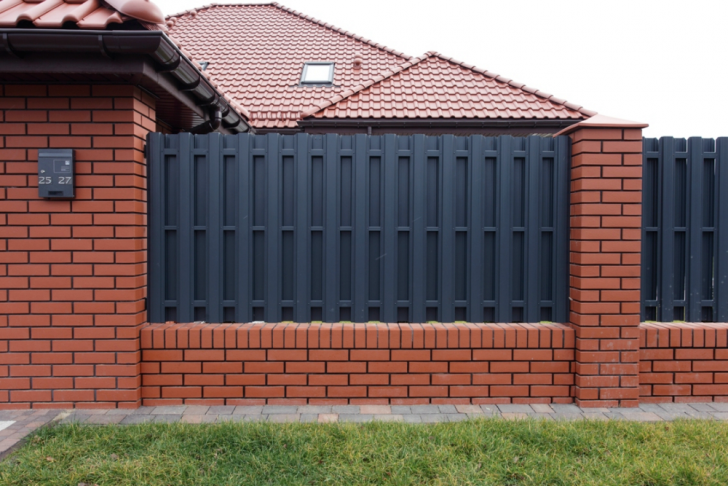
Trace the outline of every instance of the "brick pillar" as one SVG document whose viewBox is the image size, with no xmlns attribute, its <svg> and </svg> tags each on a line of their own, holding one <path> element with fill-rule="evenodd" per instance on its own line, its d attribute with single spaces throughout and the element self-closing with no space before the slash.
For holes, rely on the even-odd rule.
<svg viewBox="0 0 728 486">
<path fill-rule="evenodd" d="M 139 329 L 146 320 L 146 170 L 143 148 L 146 134 L 155 127 L 154 100 L 133 86 L 0 85 L 0 408 L 137 407 L 141 398 Z M 38 199 L 37 160 L 39 148 L 74 148 L 76 196 L 73 200 Z"/>
<path fill-rule="evenodd" d="M 575 373 L 574 395 L 577 405 L 589 407 L 638 406 L 639 389 L 640 260 L 641 242 L 642 130 L 646 125 L 597 115 L 563 131 L 572 138 L 570 245 L 570 323 L 576 332 Z"/>
</svg>

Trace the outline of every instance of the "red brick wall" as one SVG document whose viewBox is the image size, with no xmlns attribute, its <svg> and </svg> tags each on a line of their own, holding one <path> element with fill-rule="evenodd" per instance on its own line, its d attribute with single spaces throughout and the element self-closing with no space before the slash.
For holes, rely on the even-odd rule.
<svg viewBox="0 0 728 486">
<path fill-rule="evenodd" d="M 571 323 L 576 332 L 575 394 L 576 402 L 583 406 L 637 406 L 639 395 L 638 367 L 639 353 L 641 217 L 642 152 L 641 129 L 618 128 L 580 128 L 572 133 L 572 159 L 570 273 Z"/>
<path fill-rule="evenodd" d="M 640 401 L 644 403 L 675 402 L 728 402 L 728 323 L 645 323 L 640 326 Z"/>
<path fill-rule="evenodd" d="M 143 365 L 143 404 L 148 405 L 173 404 L 229 404 L 296 403 L 328 404 L 383 403 L 402 404 L 427 403 L 571 403 L 570 389 L 574 379 L 569 367 L 573 359 L 574 331 L 564 325 L 492 324 L 180 324 L 169 323 L 145 326 L 142 331 Z"/>
<path fill-rule="evenodd" d="M 144 301 L 146 290 L 146 173 L 143 146 L 147 132 L 155 127 L 154 100 L 132 86 L 80 86 L 0 85 L 0 408 L 95 406 L 138 407 L 141 392 L 139 330 L 146 319 Z M 75 148 L 76 197 L 72 200 L 44 200 L 37 197 L 37 152 L 39 148 Z"/>
</svg>

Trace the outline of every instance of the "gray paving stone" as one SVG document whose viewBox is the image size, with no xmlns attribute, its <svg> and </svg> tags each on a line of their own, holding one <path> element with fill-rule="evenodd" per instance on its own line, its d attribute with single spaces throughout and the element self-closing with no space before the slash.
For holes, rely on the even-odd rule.
<svg viewBox="0 0 728 486">
<path fill-rule="evenodd" d="M 302 413 L 300 416 L 300 422 L 305 423 L 314 423 L 318 421 L 318 414 L 306 413 Z"/>
<path fill-rule="evenodd" d="M 691 417 L 685 413 L 681 412 L 668 412 L 664 410 L 660 409 L 661 410 L 652 412 L 661 418 L 666 421 L 671 421 L 681 419 L 688 419 Z"/>
<path fill-rule="evenodd" d="M 182 405 L 183 406 L 163 406 L 155 407 L 151 414 L 156 415 L 180 415 L 184 413 L 186 406 Z"/>
<path fill-rule="evenodd" d="M 477 405 L 456 405 L 455 407 L 459 413 L 472 414 L 482 414 L 483 412 L 481 408 Z"/>
<path fill-rule="evenodd" d="M 261 414 L 264 406 L 236 406 L 234 412 L 233 410 L 233 415 L 244 415 Z"/>
<path fill-rule="evenodd" d="M 404 422 L 409 423 L 422 423 L 422 417 L 421 415 L 413 414 L 405 414 L 407 415 L 403 415 L 404 421 Z"/>
<path fill-rule="evenodd" d="M 496 414 L 500 412 L 497 405 L 489 404 L 484 404 L 479 406 L 484 413 Z"/>
<path fill-rule="evenodd" d="M 696 410 L 688 404 L 684 403 L 662 403 L 664 404 L 659 404 L 662 409 L 669 412 L 680 412 L 687 413 Z"/>
<path fill-rule="evenodd" d="M 690 403 L 689 405 L 697 411 L 700 412 L 714 412 L 715 408 L 710 405 L 712 404 L 704 403 Z"/>
<path fill-rule="evenodd" d="M 93 415 L 88 418 L 85 423 L 88 424 L 100 425 L 117 424 L 121 422 L 126 416 L 124 415 Z"/>
<path fill-rule="evenodd" d="M 124 416 L 129 415 L 133 412 L 133 409 L 109 409 L 105 415 L 120 415 Z"/>
<path fill-rule="evenodd" d="M 360 413 L 360 407 L 356 405 L 339 405 L 332 407 L 332 413 L 339 414 L 356 414 Z"/>
<path fill-rule="evenodd" d="M 390 422 L 400 422 L 404 420 L 404 416 L 402 415 L 390 414 L 378 414 L 373 415 L 373 421 Z"/>
<path fill-rule="evenodd" d="M 458 411 L 454 405 L 438 405 L 440 413 L 451 414 L 456 414 L 459 412 Z"/>
<path fill-rule="evenodd" d="M 581 408 L 576 405 L 572 404 L 550 404 L 551 408 L 553 409 L 555 413 L 560 414 L 578 414 L 582 413 Z"/>
<path fill-rule="evenodd" d="M 543 414 L 544 413 L 553 413 L 554 409 L 548 404 L 530 404 L 531 408 L 535 411 L 534 412 Z"/>
<path fill-rule="evenodd" d="M 268 405 L 267 405 L 262 408 L 262 413 L 267 414 L 293 414 L 297 413 L 297 406 Z"/>
<path fill-rule="evenodd" d="M 608 420 L 608 419 L 604 413 L 598 412 L 584 412 L 586 413 L 582 413 L 584 419 L 587 420 L 598 420 L 603 421 Z"/>
<path fill-rule="evenodd" d="M 687 412 L 687 415 L 691 418 L 698 419 L 713 420 L 713 417 L 711 413 L 707 412 L 702 412 L 695 410 L 697 411 Z"/>
<path fill-rule="evenodd" d="M 423 423 L 439 423 L 448 422 L 449 418 L 447 414 L 433 413 L 425 414 L 421 415 Z"/>
<path fill-rule="evenodd" d="M 124 418 L 120 423 L 123 425 L 130 425 L 144 423 L 149 423 L 153 421 L 154 417 L 148 414 L 144 414 L 138 415 L 132 414 Z"/>
<path fill-rule="evenodd" d="M 210 406 L 206 414 L 219 415 L 232 415 L 236 407 L 234 406 Z"/>
<path fill-rule="evenodd" d="M 592 408 L 588 407 L 579 407 L 582 413 L 609 413 L 610 409 L 609 408 L 597 407 Z"/>
<path fill-rule="evenodd" d="M 658 404 L 654 404 L 650 403 L 647 404 L 641 404 L 640 403 L 639 408 L 641 411 L 657 413 L 659 412 L 663 412 L 667 411 Z"/>
<path fill-rule="evenodd" d="M 440 414 L 439 405 L 412 405 L 411 408 L 413 414 Z"/>
<path fill-rule="evenodd" d="M 728 412 L 716 412 L 712 413 L 712 415 L 715 419 L 724 421 L 727 420 L 728 420 Z"/>
<path fill-rule="evenodd" d="M 466 414 L 469 419 L 481 419 L 492 418 L 496 416 L 493 414 L 486 414 L 481 412 L 479 413 L 468 413 Z"/>
<path fill-rule="evenodd" d="M 632 411 L 625 411 L 621 413 L 626 419 L 631 421 L 646 422 L 658 422 L 663 420 L 659 416 L 652 412 Z"/>
<path fill-rule="evenodd" d="M 156 407 L 152 407 L 142 406 L 132 412 L 132 415 L 146 415 L 151 414 L 152 410 Z"/>
<path fill-rule="evenodd" d="M 711 407 L 720 412 L 728 412 L 728 403 L 720 402 L 714 402 L 710 403 Z"/>
<path fill-rule="evenodd" d="M 393 405 L 391 408 L 393 414 L 411 414 L 412 412 L 411 407 L 409 406 Z"/>
<path fill-rule="evenodd" d="M 534 411 L 529 405 L 525 404 L 503 404 L 497 406 L 501 413 L 533 413 Z"/>
<path fill-rule="evenodd" d="M 550 420 L 550 421 L 554 420 L 553 413 L 531 413 L 533 414 L 528 414 L 528 416 L 539 420 Z"/>
<path fill-rule="evenodd" d="M 192 406 L 187 406 L 184 412 L 183 411 L 183 415 L 205 415 L 209 409 L 210 407 L 209 406 L 195 405 L 190 405 Z"/>
<path fill-rule="evenodd" d="M 373 415 L 367 414 L 339 414 L 339 422 L 356 422 L 354 423 L 368 422 L 373 420 Z"/>
<path fill-rule="evenodd" d="M 258 414 L 254 414 L 250 415 L 242 415 L 236 416 L 240 421 L 245 422 L 257 422 L 266 421 L 268 417 L 268 415 Z"/>
<path fill-rule="evenodd" d="M 300 414 L 294 413 L 277 413 L 268 415 L 267 421 L 272 422 L 279 423 L 296 422 L 300 422 Z"/>
<path fill-rule="evenodd" d="M 454 413 L 455 414 L 447 413 L 449 414 L 445 414 L 450 422 L 458 422 L 467 420 L 468 418 L 466 414 L 462 414 Z"/>
<path fill-rule="evenodd" d="M 155 420 L 154 418 L 155 423 L 172 423 L 179 422 L 182 417 L 182 413 L 178 414 L 161 414 L 155 415 Z"/>
<path fill-rule="evenodd" d="M 303 414 L 316 414 L 314 415 L 323 414 L 327 414 L 332 413 L 332 406 L 324 406 L 306 405 L 297 407 L 297 412 Z"/>
</svg>

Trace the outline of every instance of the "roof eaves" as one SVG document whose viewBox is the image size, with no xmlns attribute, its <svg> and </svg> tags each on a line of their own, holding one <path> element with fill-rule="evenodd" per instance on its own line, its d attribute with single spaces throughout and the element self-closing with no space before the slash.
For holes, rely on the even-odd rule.
<svg viewBox="0 0 728 486">
<path fill-rule="evenodd" d="M 396 70 L 385 73 L 361 85 L 346 91 L 319 104 L 303 112 L 302 117 L 305 118 L 313 115 L 365 89 L 386 79 L 396 75 L 409 68 L 431 57 L 437 57 L 443 60 L 480 74 L 484 75 L 499 82 L 527 92 L 557 105 L 563 106 L 586 117 L 591 117 L 597 114 L 597 112 L 586 109 L 581 106 L 556 97 L 555 96 L 527 86 L 523 83 L 516 82 L 511 79 L 475 66 L 456 60 L 451 57 L 446 57 L 435 51 L 429 51 L 419 58 L 413 58 L 399 66 Z"/>
<path fill-rule="evenodd" d="M 446 57 L 434 52 L 427 53 L 432 54 L 446 61 L 463 67 L 464 68 L 480 73 L 497 81 L 527 92 L 558 105 L 564 106 L 569 109 L 578 112 L 587 117 L 591 117 L 597 114 L 597 112 L 586 109 L 581 106 L 556 97 L 555 96 L 527 86 L 523 83 L 517 82 L 505 77 L 454 59 L 450 57 Z"/>
</svg>

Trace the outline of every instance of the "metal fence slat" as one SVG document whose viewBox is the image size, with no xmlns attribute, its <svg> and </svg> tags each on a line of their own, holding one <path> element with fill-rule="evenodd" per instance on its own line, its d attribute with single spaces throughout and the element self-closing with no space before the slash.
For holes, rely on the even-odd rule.
<svg viewBox="0 0 728 486">
<path fill-rule="evenodd" d="M 412 273 L 411 318 L 413 322 L 421 323 L 426 321 L 426 270 L 427 266 L 426 251 L 426 240 L 427 236 L 426 227 L 426 212 L 427 196 L 426 191 L 427 161 L 425 153 L 425 135 L 413 135 L 414 155 L 411 160 L 413 167 L 413 186 L 412 190 L 413 196 L 413 214 L 410 233 L 412 240 Z"/>
<path fill-rule="evenodd" d="M 570 138 L 561 136 L 555 139 L 555 179 L 554 192 L 556 200 L 554 206 L 554 248 L 555 259 L 553 271 L 554 275 L 554 309 L 551 321 L 563 323 L 567 322 L 569 313 L 569 245 L 570 237 L 569 233 L 570 223 L 570 172 L 571 168 L 570 145 Z"/>
<path fill-rule="evenodd" d="M 338 216 L 339 173 L 337 169 L 339 161 L 338 146 L 339 136 L 334 134 L 326 134 L 325 139 L 326 154 L 324 158 L 325 170 L 325 193 L 324 206 L 325 210 L 324 219 L 324 238 L 325 242 L 324 261 L 324 304 L 323 314 L 326 322 L 338 322 L 339 298 L 338 284 L 339 278 L 338 251 L 340 234 Z"/>
<path fill-rule="evenodd" d="M 220 133 L 209 133 L 208 138 L 208 160 L 209 182 L 211 188 L 209 194 L 207 234 L 208 244 L 208 281 L 207 306 L 207 321 L 216 323 L 222 322 L 223 314 L 222 292 L 223 278 L 223 245 L 222 240 L 223 232 L 222 223 L 223 211 L 222 207 L 223 187 L 223 159 L 221 153 L 222 137 Z"/>
<path fill-rule="evenodd" d="M 250 150 L 251 134 L 244 133 L 236 136 L 237 160 L 237 207 L 235 212 L 236 230 L 235 238 L 236 246 L 236 288 L 235 292 L 236 298 L 236 321 L 241 322 L 252 322 L 251 293 L 251 235 L 252 215 L 250 210 L 251 192 L 251 171 L 252 163 Z"/>
<path fill-rule="evenodd" d="M 455 180 L 454 139 L 453 135 L 442 135 L 442 163 L 441 167 L 442 195 L 440 234 L 441 247 L 440 270 L 441 279 L 440 300 L 440 321 L 445 322 L 454 322 L 454 314 L 455 244 L 455 216 L 454 212 L 455 200 Z"/>
<path fill-rule="evenodd" d="M 674 287 L 675 257 L 674 252 L 675 230 L 675 160 L 674 139 L 670 137 L 660 139 L 659 147 L 661 172 L 662 194 L 661 203 L 662 207 L 661 234 L 661 263 L 662 272 L 658 295 L 661 304 L 658 308 L 658 320 L 671 323 L 674 319 Z"/>
<path fill-rule="evenodd" d="M 193 181 L 194 159 L 191 154 L 192 142 L 192 135 L 188 133 L 181 133 L 179 143 L 180 178 L 179 219 L 179 255 L 178 263 L 179 273 L 179 287 L 177 313 L 177 321 L 182 322 L 190 322 L 194 321 L 193 304 L 193 293 L 194 277 L 192 268 L 193 258 L 193 217 L 192 202 L 194 191 Z"/>
<path fill-rule="evenodd" d="M 354 264 L 352 294 L 353 307 L 352 314 L 352 322 L 368 322 L 368 277 L 367 273 L 368 251 L 368 216 L 367 209 L 369 197 L 367 147 L 367 136 L 363 134 L 357 134 L 354 139 L 353 174 L 354 179 L 352 185 L 354 193 L 354 225 L 352 233 L 353 257 Z"/>
<path fill-rule="evenodd" d="M 483 140 L 483 135 L 471 135 L 470 140 L 469 179 L 469 204 L 470 210 L 469 229 L 469 251 L 470 259 L 469 264 L 468 321 L 473 322 L 482 322 L 484 318 L 483 309 L 484 294 L 483 290 L 484 280 L 484 235 L 483 204 L 484 170 L 485 158 Z"/>
<path fill-rule="evenodd" d="M 717 171 L 715 195 L 718 201 L 715 217 L 717 245 L 716 256 L 717 268 L 715 276 L 715 298 L 717 310 L 714 320 L 718 322 L 728 322 L 728 137 L 721 137 L 716 140 L 716 167 Z"/>
<path fill-rule="evenodd" d="M 685 317 L 688 322 L 701 322 L 701 274 L 703 222 L 702 205 L 701 205 L 703 173 L 704 169 L 702 147 L 702 139 L 698 137 L 691 137 L 688 141 L 688 169 L 689 175 L 688 210 L 689 218 L 687 222 L 688 226 L 688 251 L 687 308 Z"/>
<path fill-rule="evenodd" d="M 310 213 L 311 209 L 310 198 L 310 164 L 309 147 L 310 139 L 308 134 L 300 133 L 296 135 L 296 156 L 294 161 L 296 186 L 295 228 L 294 226 L 295 246 L 296 283 L 294 293 L 294 321 L 302 323 L 311 321 L 310 300 L 311 293 L 310 288 L 310 274 L 311 269 L 310 250 L 311 220 Z"/>
<path fill-rule="evenodd" d="M 524 320 L 528 322 L 540 322 L 539 312 L 541 299 L 539 294 L 540 270 L 540 250 L 541 228 L 539 213 L 540 178 L 541 154 L 541 137 L 535 136 L 528 136 L 526 147 L 526 179 L 527 189 L 525 197 L 527 206 L 526 219 L 525 243 L 526 247 L 525 256 L 525 275 L 514 275 L 514 278 L 526 278 Z"/>
<path fill-rule="evenodd" d="M 499 136 L 498 141 L 498 165 L 496 173 L 498 178 L 497 193 L 497 200 L 498 208 L 497 219 L 498 235 L 496 267 L 497 271 L 496 302 L 496 322 L 510 322 L 512 318 L 512 286 L 511 282 L 512 266 L 512 255 L 511 246 L 513 238 L 512 215 L 512 178 L 513 174 L 512 167 L 513 163 L 512 142 L 512 136 Z"/>
</svg>

